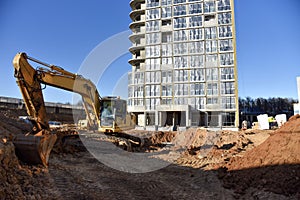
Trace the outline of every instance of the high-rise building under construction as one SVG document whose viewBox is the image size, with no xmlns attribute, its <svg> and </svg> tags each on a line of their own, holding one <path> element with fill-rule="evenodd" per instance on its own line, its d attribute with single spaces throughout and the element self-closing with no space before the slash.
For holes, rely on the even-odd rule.
<svg viewBox="0 0 300 200">
<path fill-rule="evenodd" d="M 227 127 L 238 127 L 238 103 L 236 58 L 234 14 L 234 0 L 133 0 L 129 2 L 133 12 L 129 13 L 133 23 L 129 24 L 132 32 L 129 38 L 132 43 L 130 50 L 132 57 L 129 61 L 133 69 L 128 76 L 128 110 L 136 114 L 140 126 L 154 125 L 159 126 L 188 126 Z"/>
</svg>

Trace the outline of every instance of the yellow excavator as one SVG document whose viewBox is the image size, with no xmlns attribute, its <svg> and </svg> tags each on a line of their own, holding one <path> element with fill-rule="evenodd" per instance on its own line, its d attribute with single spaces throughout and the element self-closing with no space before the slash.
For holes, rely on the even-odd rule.
<svg viewBox="0 0 300 200">
<path fill-rule="evenodd" d="M 135 116 L 131 114 L 127 113 L 127 106 L 126 101 L 117 97 L 100 97 L 96 87 L 93 82 L 79 75 L 69 72 L 58 66 L 48 64 L 28 56 L 26 53 L 17 53 L 13 60 L 14 74 L 18 85 L 22 94 L 29 118 L 33 125 L 33 130 L 25 135 L 19 134 L 15 137 L 13 142 L 15 146 L 18 157 L 27 163 L 32 164 L 42 164 L 47 167 L 50 153 L 57 139 L 56 133 L 50 130 L 42 90 L 42 84 L 48 85 L 80 94 L 86 114 L 89 130 L 97 131 L 107 133 L 118 133 L 124 130 L 133 129 L 136 123 Z M 29 63 L 29 61 L 37 63 L 45 67 L 33 68 Z M 125 138 L 127 134 L 122 134 Z"/>
</svg>

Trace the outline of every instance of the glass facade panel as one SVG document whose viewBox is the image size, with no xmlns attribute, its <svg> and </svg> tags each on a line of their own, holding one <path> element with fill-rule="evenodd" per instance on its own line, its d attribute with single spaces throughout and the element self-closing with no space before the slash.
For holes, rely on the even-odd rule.
<svg viewBox="0 0 300 200">
<path fill-rule="evenodd" d="M 225 13 L 222 13 L 218 14 L 218 24 L 222 25 L 223 24 L 231 24 L 231 18 L 232 20 L 231 13 L 229 12 Z"/>
<path fill-rule="evenodd" d="M 232 53 L 228 53 L 224 54 L 220 54 L 220 64 L 221 66 L 232 65 L 234 64 L 234 54 Z"/>
<path fill-rule="evenodd" d="M 146 4 L 147 8 L 159 6 L 159 0 L 146 0 Z"/>
<path fill-rule="evenodd" d="M 190 86 L 190 90 L 191 94 L 189 95 L 205 95 L 205 83 L 194 83 L 196 84 L 191 84 Z"/>
<path fill-rule="evenodd" d="M 204 56 L 202 55 L 198 55 L 196 56 L 190 56 L 189 59 L 189 64 L 191 68 L 199 68 L 204 67 Z"/>
<path fill-rule="evenodd" d="M 233 94 L 235 93 L 235 86 L 234 82 L 222 82 L 221 85 L 221 93 L 222 95 Z"/>
<path fill-rule="evenodd" d="M 161 17 L 164 18 L 168 18 L 172 17 L 172 7 L 162 7 L 161 10 L 162 14 L 161 12 Z"/>
<path fill-rule="evenodd" d="M 199 29 L 190 29 L 189 34 L 190 32 L 190 38 L 189 36 L 190 40 L 199 40 L 203 39 L 203 37 L 202 28 L 197 28 Z"/>
<path fill-rule="evenodd" d="M 182 56 L 178 57 L 174 57 L 174 68 L 187 68 L 187 57 L 185 56 Z"/>
<path fill-rule="evenodd" d="M 174 26 L 175 29 L 184 28 L 188 27 L 187 26 L 187 22 L 186 17 L 182 17 L 178 18 L 174 18 L 173 22 Z"/>
<path fill-rule="evenodd" d="M 204 42 L 202 41 L 197 41 L 188 43 L 189 44 L 188 46 L 190 55 L 191 54 L 197 54 L 204 53 Z"/>
<path fill-rule="evenodd" d="M 193 17 L 189 17 L 189 27 L 198 27 L 202 26 L 202 16 L 191 16 Z"/>
<path fill-rule="evenodd" d="M 214 11 L 216 11 L 216 8 L 215 1 L 204 1 L 204 13 L 216 12 Z"/>
<path fill-rule="evenodd" d="M 186 15 L 186 5 L 177 5 L 179 6 L 174 6 L 173 9 L 173 15 L 175 16 L 179 16 Z"/>
<path fill-rule="evenodd" d="M 230 10 L 231 8 L 230 4 L 230 0 L 219 0 L 218 5 L 218 9 L 219 11 Z"/>
<path fill-rule="evenodd" d="M 151 34 L 146 34 L 146 44 L 156 44 L 161 42 L 160 37 L 161 34 L 159 33 L 149 33 Z"/>
<path fill-rule="evenodd" d="M 220 72 L 221 80 L 234 80 L 234 68 L 232 67 L 230 68 L 220 68 Z"/>
<path fill-rule="evenodd" d="M 233 43 L 232 39 L 228 39 L 226 40 L 219 40 L 219 50 L 222 51 L 233 51 Z"/>
<path fill-rule="evenodd" d="M 148 32 L 159 31 L 160 29 L 160 21 L 158 20 L 154 20 L 156 21 L 147 21 L 146 24 L 146 31 Z"/>
<path fill-rule="evenodd" d="M 146 19 L 148 20 L 155 19 L 159 19 L 160 17 L 160 9 L 158 8 L 156 9 L 154 9 L 146 10 Z"/>
<path fill-rule="evenodd" d="M 211 69 L 206 69 L 206 80 L 209 81 L 217 81 L 218 79 L 218 69 L 216 68 L 209 68 Z"/>
<path fill-rule="evenodd" d="M 190 81 L 193 82 L 198 82 L 205 81 L 205 69 L 201 68 L 197 69 L 192 69 L 191 72 Z"/>
<path fill-rule="evenodd" d="M 205 31 L 205 39 L 216 39 L 217 35 L 217 32 L 216 27 L 209 27 L 204 29 Z"/>
<path fill-rule="evenodd" d="M 193 4 L 189 4 L 189 14 L 201 14 L 202 12 L 202 3 L 197 3 Z"/>
<path fill-rule="evenodd" d="M 220 26 L 219 29 L 219 38 L 233 37 L 232 36 L 232 27 L 230 26 Z"/>
<path fill-rule="evenodd" d="M 174 41 L 186 41 L 188 38 L 187 31 L 185 30 L 177 30 L 179 31 L 174 31 Z"/>
</svg>

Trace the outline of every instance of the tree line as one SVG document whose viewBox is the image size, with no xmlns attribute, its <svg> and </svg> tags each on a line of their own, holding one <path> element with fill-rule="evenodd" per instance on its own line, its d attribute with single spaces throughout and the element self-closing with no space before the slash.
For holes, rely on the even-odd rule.
<svg viewBox="0 0 300 200">
<path fill-rule="evenodd" d="M 243 98 L 239 98 L 239 108 L 240 114 L 267 114 L 270 116 L 274 116 L 278 114 L 286 114 L 288 118 L 293 115 L 294 111 L 293 110 L 293 104 L 298 102 L 297 101 L 297 100 L 290 98 L 279 98 L 281 97 L 273 98 L 267 98 L 269 99 L 263 98 L 259 98 L 253 99 L 250 97 L 247 97 Z"/>
</svg>

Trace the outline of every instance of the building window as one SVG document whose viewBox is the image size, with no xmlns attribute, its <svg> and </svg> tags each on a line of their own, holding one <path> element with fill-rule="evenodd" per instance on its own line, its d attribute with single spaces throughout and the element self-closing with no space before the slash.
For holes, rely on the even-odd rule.
<svg viewBox="0 0 300 200">
<path fill-rule="evenodd" d="M 188 51 L 187 47 L 187 43 L 174 43 L 173 45 L 173 49 L 174 55 L 180 55 L 187 54 L 187 49 Z"/>
<path fill-rule="evenodd" d="M 188 81 L 188 70 L 174 70 L 174 82 L 184 82 Z"/>
<path fill-rule="evenodd" d="M 172 17 L 172 8 L 170 7 L 162 7 L 161 9 L 162 15 L 161 13 L 162 18 L 168 18 Z"/>
<path fill-rule="evenodd" d="M 233 51 L 233 41 L 232 39 L 228 39 L 226 40 L 219 40 L 219 47 L 220 51 Z"/>
<path fill-rule="evenodd" d="M 188 37 L 187 34 L 186 30 L 177 30 L 179 31 L 174 31 L 174 41 L 186 41 Z"/>
<path fill-rule="evenodd" d="M 144 73 L 142 72 L 136 72 L 134 75 L 134 84 L 143 84 L 144 82 Z"/>
<path fill-rule="evenodd" d="M 220 64 L 221 66 L 234 65 L 234 54 L 232 53 L 227 53 L 225 54 L 220 54 Z"/>
<path fill-rule="evenodd" d="M 230 0 L 220 0 L 218 3 L 218 9 L 219 11 L 230 10 L 231 9 L 230 4 Z"/>
<path fill-rule="evenodd" d="M 209 81 L 217 81 L 218 79 L 218 69 L 216 68 L 209 68 L 211 69 L 206 69 L 206 80 Z"/>
<path fill-rule="evenodd" d="M 203 59 L 204 61 L 203 55 L 198 55 L 196 56 L 190 56 L 189 59 L 189 63 L 191 68 L 197 68 L 204 67 L 204 63 Z"/>
<path fill-rule="evenodd" d="M 174 21 L 173 25 L 174 23 L 174 28 L 177 29 L 182 28 L 186 28 L 187 26 L 186 17 L 182 17 L 178 18 L 174 18 L 173 22 Z"/>
<path fill-rule="evenodd" d="M 235 97 L 222 97 L 222 101 L 221 103 L 222 109 L 234 109 L 236 108 L 235 101 Z"/>
<path fill-rule="evenodd" d="M 178 57 L 174 57 L 174 68 L 187 68 L 187 57 L 185 56 L 182 56 Z"/>
<path fill-rule="evenodd" d="M 234 82 L 222 82 L 221 85 L 221 93 L 222 95 L 233 94 L 235 93 L 235 86 Z"/>
<path fill-rule="evenodd" d="M 218 67 L 218 58 L 217 54 L 207 54 L 206 57 L 206 67 Z"/>
<path fill-rule="evenodd" d="M 179 16 L 186 15 L 186 5 L 180 5 L 172 7 L 174 8 L 173 11 L 173 15 L 175 16 Z"/>
<path fill-rule="evenodd" d="M 215 40 L 207 40 L 206 42 L 205 40 L 205 45 L 206 53 L 210 53 L 217 52 L 217 41 Z"/>
<path fill-rule="evenodd" d="M 160 43 L 160 35 L 162 34 L 158 33 L 149 33 L 151 34 L 146 34 L 146 44 L 155 44 Z"/>
<path fill-rule="evenodd" d="M 145 60 L 145 67 L 147 71 L 154 70 L 159 70 L 160 68 L 160 58 L 149 58 Z"/>
<path fill-rule="evenodd" d="M 213 1 L 204 1 L 204 13 L 206 13 L 215 12 L 216 10 L 215 2 Z"/>
<path fill-rule="evenodd" d="M 217 96 L 218 94 L 218 83 L 207 83 L 207 95 Z"/>
<path fill-rule="evenodd" d="M 220 72 L 221 80 L 233 80 L 234 78 L 234 68 L 220 68 Z"/>
<path fill-rule="evenodd" d="M 222 25 L 225 24 L 230 24 L 231 22 L 232 17 L 230 12 L 226 12 L 228 13 L 222 13 L 218 14 L 218 24 Z"/>
<path fill-rule="evenodd" d="M 148 20 L 155 19 L 159 19 L 160 17 L 160 9 L 158 8 L 159 9 L 154 9 L 146 10 L 146 19 Z"/>
<path fill-rule="evenodd" d="M 151 97 L 160 96 L 160 90 L 159 92 L 160 88 L 159 90 L 160 86 L 158 85 L 146 85 L 145 88 L 145 92 L 146 92 L 145 96 L 147 97 Z"/>
<path fill-rule="evenodd" d="M 161 0 L 161 5 L 164 6 L 168 5 L 172 5 L 172 0 Z"/>
<path fill-rule="evenodd" d="M 133 92 L 135 99 L 136 97 L 139 98 L 143 98 L 144 96 L 144 87 L 142 86 L 134 86 L 134 94 Z"/>
<path fill-rule="evenodd" d="M 187 1 L 185 0 L 174 0 L 174 4 L 185 3 Z"/>
<path fill-rule="evenodd" d="M 188 103 L 188 99 L 186 98 L 174 98 L 174 104 L 177 105 L 187 105 Z"/>
<path fill-rule="evenodd" d="M 202 26 L 202 16 L 191 16 L 193 17 L 189 17 L 189 27 L 197 27 Z"/>
<path fill-rule="evenodd" d="M 133 84 L 132 77 L 132 73 L 130 73 L 132 72 L 128 73 L 128 85 L 129 85 Z"/>
<path fill-rule="evenodd" d="M 175 98 L 177 96 L 183 96 L 188 95 L 188 84 L 174 84 L 174 94 Z"/>
<path fill-rule="evenodd" d="M 202 3 L 197 3 L 193 4 L 189 4 L 189 14 L 201 14 L 202 12 Z"/>
<path fill-rule="evenodd" d="M 208 97 L 207 99 L 207 103 L 208 105 L 219 104 L 218 102 L 218 98 L 216 97 Z"/>
<path fill-rule="evenodd" d="M 173 64 L 173 60 L 172 57 L 163 57 L 162 60 L 162 65 L 169 65 Z"/>
<path fill-rule="evenodd" d="M 194 84 L 190 84 L 190 88 L 191 94 L 189 95 L 205 95 L 205 83 L 196 83 Z"/>
<path fill-rule="evenodd" d="M 172 98 L 161 98 L 161 104 L 164 105 L 169 105 L 174 104 L 172 102 Z"/>
<path fill-rule="evenodd" d="M 146 0 L 146 4 L 147 8 L 154 7 L 160 6 L 159 5 L 159 0 Z"/>
<path fill-rule="evenodd" d="M 172 56 L 172 44 L 162 44 L 161 49 L 162 56 Z"/>
<path fill-rule="evenodd" d="M 199 29 L 190 29 L 190 40 L 199 40 L 203 39 L 202 28 L 197 28 Z"/>
<path fill-rule="evenodd" d="M 160 83 L 161 81 L 161 72 L 159 71 L 153 71 L 149 72 L 145 72 L 146 76 L 146 83 Z"/>
<path fill-rule="evenodd" d="M 205 28 L 205 39 L 216 39 L 216 33 L 217 35 L 216 27 L 207 27 L 209 28 Z"/>
<path fill-rule="evenodd" d="M 160 45 L 156 45 L 154 46 L 149 46 L 145 47 L 146 57 L 159 57 L 160 55 Z"/>
<path fill-rule="evenodd" d="M 145 105 L 146 103 L 145 107 L 146 105 L 146 110 L 155 110 L 157 105 L 161 104 L 160 103 L 160 99 L 158 98 L 148 98 L 146 99 L 145 100 Z"/>
<path fill-rule="evenodd" d="M 158 20 L 154 20 L 156 21 L 147 21 L 146 24 L 146 30 L 147 32 L 151 32 L 160 30 L 160 21 Z"/>
<path fill-rule="evenodd" d="M 202 41 L 197 41 L 188 43 L 189 45 L 189 52 L 190 54 L 199 53 L 203 53 L 204 51 L 204 42 Z"/>
<path fill-rule="evenodd" d="M 173 76 L 172 71 L 162 71 L 162 83 L 172 83 L 173 80 L 172 79 Z"/>
<path fill-rule="evenodd" d="M 232 37 L 232 27 L 230 26 L 220 26 L 219 29 L 219 38 L 230 37 Z"/>
<path fill-rule="evenodd" d="M 191 72 L 190 81 L 192 82 L 196 82 L 205 81 L 205 69 L 201 68 L 202 69 L 192 69 Z"/>
<path fill-rule="evenodd" d="M 172 96 L 172 85 L 162 85 L 162 96 Z"/>
</svg>

